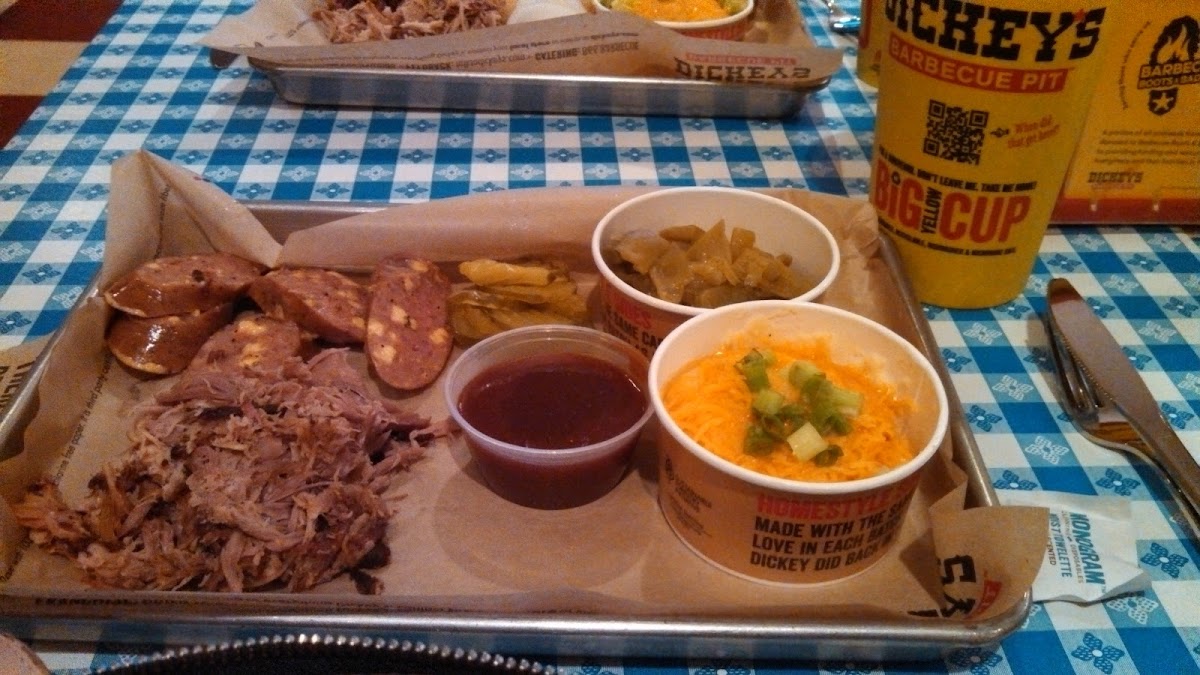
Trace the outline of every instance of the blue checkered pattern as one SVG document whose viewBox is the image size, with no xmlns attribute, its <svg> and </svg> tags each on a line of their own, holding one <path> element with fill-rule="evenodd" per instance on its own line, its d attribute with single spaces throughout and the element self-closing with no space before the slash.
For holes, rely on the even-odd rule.
<svg viewBox="0 0 1200 675">
<path fill-rule="evenodd" d="M 143 147 L 202 175 L 238 198 L 328 201 L 422 201 L 478 192 L 536 186 L 609 184 L 787 186 L 865 199 L 873 140 L 874 90 L 855 80 L 853 42 L 828 32 L 818 0 L 799 0 L 818 44 L 848 47 L 846 63 L 826 88 L 811 95 L 799 116 L 786 120 L 490 114 L 463 112 L 305 108 L 278 100 L 266 78 L 241 63 L 220 72 L 209 66 L 207 51 L 193 44 L 223 16 L 247 10 L 250 0 L 128 1 L 90 45 L 0 157 L 0 348 L 53 332 L 100 265 L 111 162 L 124 153 Z M 1090 300 L 1160 399 L 1162 408 L 1193 452 L 1200 450 L 1200 236 L 1180 228 L 1052 228 L 1024 296 L 991 310 L 955 311 L 929 307 L 925 311 L 997 490 L 1049 490 L 1125 497 L 1133 502 L 1140 560 L 1153 582 L 1149 591 L 1085 607 L 1056 602 L 1035 606 L 1025 626 L 996 646 L 953 651 L 938 662 L 916 665 L 849 663 L 787 664 L 705 660 L 669 662 L 560 656 L 557 665 L 566 673 L 915 673 L 1200 673 L 1200 552 L 1171 514 L 1174 505 L 1162 480 L 1149 467 L 1086 441 L 1071 425 L 1055 398 L 1050 359 L 1039 319 L 1049 278 L 1064 275 Z M 102 634 L 80 635 L 81 644 L 36 643 L 53 669 L 66 672 L 128 661 L 155 648 L 111 642 Z"/>
</svg>

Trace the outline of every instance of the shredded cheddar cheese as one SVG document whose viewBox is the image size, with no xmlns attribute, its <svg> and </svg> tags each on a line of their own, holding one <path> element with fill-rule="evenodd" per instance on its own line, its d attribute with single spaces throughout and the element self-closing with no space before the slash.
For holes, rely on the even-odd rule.
<svg viewBox="0 0 1200 675">
<path fill-rule="evenodd" d="M 748 469 L 771 476 L 802 481 L 833 482 L 867 478 L 904 464 L 916 455 L 907 438 L 899 430 L 897 421 L 912 413 L 914 402 L 897 394 L 889 385 L 878 380 L 868 363 L 839 363 L 833 359 L 830 338 L 824 337 L 804 341 L 756 340 L 753 345 L 745 338 L 735 339 L 715 353 L 695 360 L 685 366 L 665 386 L 662 397 L 666 410 L 685 433 L 703 447 L 723 458 Z M 853 429 L 848 435 L 831 438 L 844 452 L 834 465 L 824 467 L 797 458 L 785 449 L 761 456 L 744 453 L 743 448 L 746 429 L 752 422 L 752 395 L 735 365 L 751 348 L 773 352 L 778 359 L 769 373 L 773 387 L 788 387 L 783 371 L 787 364 L 799 359 L 810 361 L 822 369 L 833 384 L 863 393 L 863 410 L 853 419 Z"/>
<path fill-rule="evenodd" d="M 629 12 L 650 20 L 680 22 L 691 22 L 724 18 L 733 14 L 726 6 L 717 0 L 613 0 L 612 9 Z"/>
</svg>

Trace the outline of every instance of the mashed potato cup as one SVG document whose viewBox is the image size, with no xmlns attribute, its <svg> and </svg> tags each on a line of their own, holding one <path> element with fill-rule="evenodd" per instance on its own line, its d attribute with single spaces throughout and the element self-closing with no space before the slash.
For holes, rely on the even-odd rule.
<svg viewBox="0 0 1200 675">
<path fill-rule="evenodd" d="M 825 225 L 804 210 L 783 200 L 753 191 L 726 187 L 679 187 L 653 191 L 619 204 L 604 216 L 593 233 L 591 244 L 592 258 L 600 273 L 599 295 L 604 329 L 650 356 L 664 337 L 685 320 L 709 310 L 663 299 L 637 289 L 620 276 L 605 260 L 611 250 L 625 237 L 635 233 L 659 232 L 667 228 L 692 225 L 707 229 L 723 220 L 727 232 L 740 227 L 754 233 L 754 246 L 766 254 L 791 256 L 790 270 L 806 282 L 803 292 L 783 299 L 805 301 L 818 300 L 836 279 L 841 263 L 837 241 Z"/>
<path fill-rule="evenodd" d="M 924 467 L 937 452 L 948 429 L 948 408 L 945 390 L 933 366 L 914 346 L 886 327 L 845 310 L 816 304 L 785 301 L 754 301 L 710 310 L 687 321 L 665 338 L 650 362 L 649 386 L 658 424 L 659 468 L 659 503 L 664 517 L 677 536 L 698 555 L 718 567 L 743 578 L 775 584 L 808 584 L 837 581 L 865 571 L 885 555 L 900 529 Z M 795 344 L 814 341 L 829 345 L 831 361 L 864 371 L 907 404 L 894 421 L 896 438 L 908 444 L 913 456 L 899 465 L 862 478 L 825 482 L 780 478 L 743 467 L 700 445 L 674 420 L 663 391 L 696 360 L 714 354 L 734 341 L 740 346 L 765 341 L 775 344 Z"/>
<path fill-rule="evenodd" d="M 755 8 L 755 0 L 703 0 L 699 2 L 692 0 L 591 0 L 597 12 L 623 11 L 635 14 L 687 36 L 711 39 L 740 40 L 746 35 L 752 24 L 751 17 Z"/>
</svg>

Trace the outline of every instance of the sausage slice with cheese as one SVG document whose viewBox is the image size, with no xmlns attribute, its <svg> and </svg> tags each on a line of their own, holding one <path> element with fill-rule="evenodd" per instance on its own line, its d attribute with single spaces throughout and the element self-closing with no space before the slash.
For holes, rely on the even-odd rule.
<svg viewBox="0 0 1200 675">
<path fill-rule="evenodd" d="M 249 285 L 266 270 L 256 263 L 228 253 L 212 253 L 160 258 L 146 262 L 112 284 L 103 293 L 109 305 L 134 316 L 149 317 L 186 314 L 207 309 L 233 301 L 245 292 Z"/>
<path fill-rule="evenodd" d="M 175 374 L 184 370 L 209 338 L 232 319 L 232 304 L 228 303 L 206 310 L 158 317 L 139 317 L 127 314 L 118 314 L 109 328 L 107 343 L 110 350 L 118 360 L 130 368 L 157 375 Z"/>
<path fill-rule="evenodd" d="M 213 369 L 223 372 L 243 372 L 252 371 L 267 372 L 282 367 L 286 360 L 302 354 L 304 343 L 299 326 L 291 321 L 268 316 L 257 312 L 248 312 L 240 315 L 207 340 L 188 366 L 189 370 Z"/>
<path fill-rule="evenodd" d="M 448 322 L 447 302 L 451 291 L 451 282 L 431 261 L 393 256 L 379 262 L 373 272 L 370 289 L 371 299 L 368 314 L 366 349 L 372 365 L 381 379 L 397 389 L 412 390 L 426 386 L 436 379 L 445 365 L 453 345 Z"/>
<path fill-rule="evenodd" d="M 270 272 L 254 281 L 249 287 L 248 294 L 266 314 L 295 321 L 302 328 L 329 342 L 337 344 L 361 344 L 365 341 L 368 291 L 363 285 L 336 271 L 316 268 L 285 268 Z"/>
</svg>

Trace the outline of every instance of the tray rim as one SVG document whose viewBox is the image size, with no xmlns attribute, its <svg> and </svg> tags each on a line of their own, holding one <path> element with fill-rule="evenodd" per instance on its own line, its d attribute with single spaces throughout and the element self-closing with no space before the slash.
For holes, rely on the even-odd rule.
<svg viewBox="0 0 1200 675">
<path fill-rule="evenodd" d="M 368 76 L 397 79 L 458 80 L 469 81 L 507 80 L 538 83 L 568 84 L 574 82 L 593 84 L 606 83 L 625 85 L 632 84 L 650 84 L 681 89 L 693 88 L 702 89 L 741 89 L 807 93 L 824 87 L 832 80 L 832 76 L 816 80 L 811 85 L 790 87 L 758 83 L 702 80 L 662 77 L 585 74 L 574 75 L 468 71 L 436 71 L 368 66 L 296 66 L 278 63 L 259 57 L 248 56 L 247 61 L 254 68 L 267 73 L 325 74 L 329 73 L 362 77 Z"/>
<path fill-rule="evenodd" d="M 287 66 L 248 56 L 249 65 L 269 79 L 277 95 L 293 104 L 314 105 L 426 109 L 437 108 L 491 112 L 538 114 L 698 116 L 773 119 L 789 119 L 799 114 L 809 94 L 827 86 L 833 80 L 832 75 L 803 87 L 786 87 L 761 84 L 651 77 L 631 77 L 596 75 L 573 76 L 524 73 L 448 72 L 370 67 Z M 535 88 L 561 96 L 574 94 L 586 98 L 599 92 L 617 90 L 628 95 L 633 87 L 643 91 L 641 103 L 615 103 L 583 102 L 576 105 L 548 105 L 489 103 L 509 99 L 500 93 L 513 93 L 520 87 Z M 371 89 L 364 96 L 348 101 L 342 93 L 325 91 L 312 84 L 322 78 L 337 79 L 339 88 L 362 82 Z M 689 96 L 701 99 L 717 96 L 740 100 L 748 109 L 741 111 L 731 110 L 712 102 L 679 102 Z M 458 104 L 451 102 L 446 91 L 451 85 L 461 92 L 471 92 L 469 101 Z M 432 94 L 422 92 L 423 87 L 440 91 Z"/>
<path fill-rule="evenodd" d="M 968 622 L 938 618 L 902 619 L 869 619 L 852 623 L 824 618 L 639 615 L 635 617 L 599 614 L 493 613 L 406 608 L 398 612 L 378 602 L 381 611 L 365 611 L 369 603 L 341 602 L 355 607 L 316 612 L 286 600 L 274 601 L 270 595 L 230 596 L 189 592 L 186 600 L 168 592 L 151 592 L 93 591 L 50 593 L 0 588 L 0 629 L 23 638 L 75 640 L 80 629 L 104 629 L 106 641 L 138 643 L 151 634 L 171 645 L 204 642 L 278 632 L 313 631 L 342 636 L 402 635 L 509 654 L 584 654 L 598 656 L 795 659 L 935 659 L 947 650 L 995 644 L 1022 625 L 1033 606 L 1031 589 L 1008 611 L 987 620 Z M 878 247 L 914 330 L 918 348 L 929 358 L 946 388 L 951 410 L 949 431 L 954 460 L 967 475 L 969 506 L 995 506 L 999 503 L 946 366 L 937 355 L 935 338 L 892 243 L 881 233 Z M 328 220 L 404 204 L 379 202 L 315 202 L 276 200 L 241 201 L 258 216 L 273 213 L 288 224 L 273 231 L 277 236 Z M 59 338 L 57 330 L 40 354 L 0 422 L 0 444 L 21 432 L 37 410 L 36 386 L 44 371 L 42 365 Z M 76 304 L 97 292 L 93 279 Z M 187 614 L 170 610 L 187 605 Z M 162 636 L 164 624 L 170 634 Z"/>
</svg>

